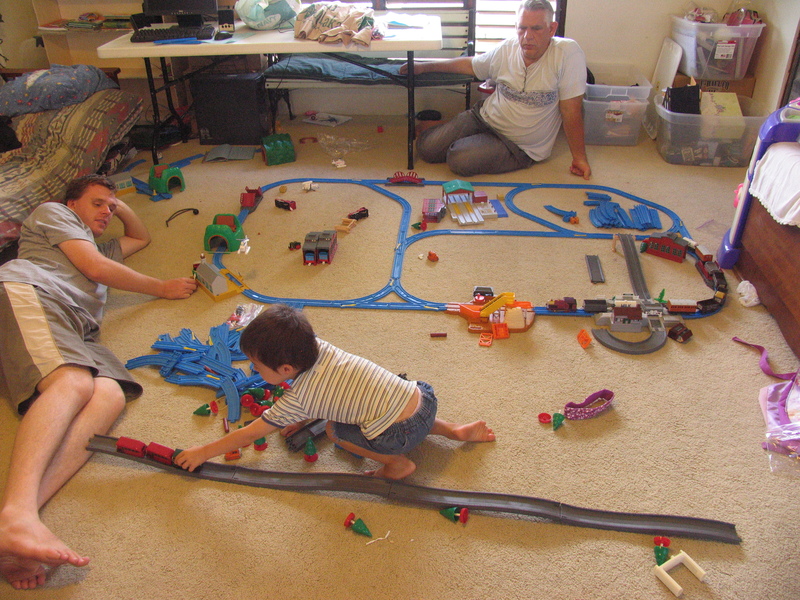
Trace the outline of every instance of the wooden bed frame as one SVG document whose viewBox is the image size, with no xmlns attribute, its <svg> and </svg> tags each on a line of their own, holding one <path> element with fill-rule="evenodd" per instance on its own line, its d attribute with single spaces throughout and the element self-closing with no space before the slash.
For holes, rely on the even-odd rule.
<svg viewBox="0 0 800 600">
<path fill-rule="evenodd" d="M 751 204 L 742 238 L 742 249 L 734 270 L 739 278 L 750 281 L 755 287 L 762 303 L 776 320 L 784 337 L 797 357 L 800 358 L 800 267 L 797 261 L 800 254 L 800 227 L 778 224 L 758 200 L 754 199 Z"/>
</svg>

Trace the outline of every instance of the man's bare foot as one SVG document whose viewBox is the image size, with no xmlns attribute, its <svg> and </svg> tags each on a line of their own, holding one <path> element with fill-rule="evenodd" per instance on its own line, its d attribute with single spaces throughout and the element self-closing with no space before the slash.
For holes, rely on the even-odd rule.
<svg viewBox="0 0 800 600">
<path fill-rule="evenodd" d="M 478 442 L 486 442 L 495 441 L 495 435 L 492 429 L 488 427 L 485 421 L 478 421 L 457 427 L 452 430 L 453 439 L 461 441 Z"/>
<path fill-rule="evenodd" d="M 416 469 L 416 464 L 406 457 L 400 457 L 404 460 L 398 460 L 392 463 L 383 465 L 383 466 L 376 470 L 366 472 L 365 475 L 388 479 L 399 480 L 411 475 Z"/>
<path fill-rule="evenodd" d="M 16 589 L 33 589 L 45 582 L 45 565 L 54 566 L 68 563 L 80 567 L 87 565 L 90 558 L 80 556 L 69 548 L 46 527 L 37 517 L 25 516 L 13 517 L 7 513 L 0 516 L 0 574 Z"/>
</svg>

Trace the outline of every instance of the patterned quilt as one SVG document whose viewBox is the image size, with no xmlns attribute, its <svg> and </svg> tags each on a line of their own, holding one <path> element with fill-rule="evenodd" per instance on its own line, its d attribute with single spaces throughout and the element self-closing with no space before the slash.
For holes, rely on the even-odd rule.
<svg viewBox="0 0 800 600">
<path fill-rule="evenodd" d="M 23 115 L 14 118 L 13 123 L 21 148 L 0 154 L 0 250 L 18 238 L 21 223 L 34 208 L 44 201 L 61 198 L 68 182 L 76 177 L 96 172 L 103 162 L 109 149 L 121 141 L 138 119 L 142 110 L 141 98 L 117 89 L 106 89 L 92 94 L 83 102 L 58 109 Z"/>
</svg>

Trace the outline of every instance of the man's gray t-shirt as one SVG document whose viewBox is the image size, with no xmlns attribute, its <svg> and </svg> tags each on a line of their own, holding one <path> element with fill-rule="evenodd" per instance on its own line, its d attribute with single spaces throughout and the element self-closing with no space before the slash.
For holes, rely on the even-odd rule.
<svg viewBox="0 0 800 600">
<path fill-rule="evenodd" d="M 119 242 L 116 238 L 97 245 L 91 231 L 81 220 L 76 213 L 64 204 L 53 202 L 45 202 L 37 207 L 23 223 L 20 235 L 18 258 L 0 267 L 0 281 L 12 281 L 33 285 L 77 310 L 86 311 L 99 328 L 107 295 L 107 286 L 90 280 L 77 269 L 58 246 L 62 242 L 75 239 L 85 240 L 95 244 L 101 254 L 117 262 L 122 262 L 123 258 Z"/>
</svg>

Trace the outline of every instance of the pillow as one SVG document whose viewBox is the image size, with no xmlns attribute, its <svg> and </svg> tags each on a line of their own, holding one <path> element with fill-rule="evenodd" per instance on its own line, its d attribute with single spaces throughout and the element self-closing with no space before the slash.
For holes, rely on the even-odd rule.
<svg viewBox="0 0 800 600">
<path fill-rule="evenodd" d="M 90 65 L 78 65 L 72 66 L 52 65 L 50 69 L 30 72 L 7 83 L 0 88 L 0 114 L 12 117 L 22 114 L 39 112 L 79 103 L 97 91 L 119 87 L 98 68 Z"/>
</svg>

